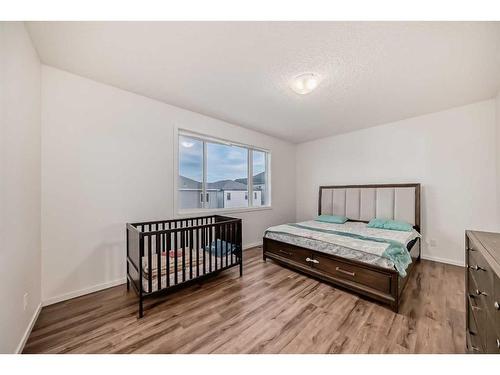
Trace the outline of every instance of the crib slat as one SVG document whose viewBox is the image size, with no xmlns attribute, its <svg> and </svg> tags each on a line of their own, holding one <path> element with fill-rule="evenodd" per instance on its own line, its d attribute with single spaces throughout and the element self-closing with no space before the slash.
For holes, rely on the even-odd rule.
<svg viewBox="0 0 500 375">
<path fill-rule="evenodd" d="M 151 238 L 150 236 L 146 236 L 147 240 L 148 258 L 148 292 L 151 293 L 152 291 L 152 269 L 153 271 L 152 264 L 152 255 L 151 242 Z"/>
<path fill-rule="evenodd" d="M 236 223 L 233 223 L 232 226 L 233 227 L 232 234 L 232 243 L 233 245 L 231 253 L 231 261 L 233 265 L 235 262 L 235 256 L 234 252 L 236 244 Z"/>
<path fill-rule="evenodd" d="M 196 242 L 195 246 L 196 252 L 196 277 L 199 277 L 200 273 L 200 269 L 199 254 L 200 250 L 199 243 L 199 238 L 198 229 L 196 229 Z M 196 225 L 198 225 L 198 220 L 196 220 Z"/>
<path fill-rule="evenodd" d="M 201 240 L 201 247 L 203 250 L 203 275 L 207 274 L 206 273 L 206 253 L 205 240 L 206 242 L 205 235 L 205 228 L 200 228 Z"/>
<path fill-rule="evenodd" d="M 155 239 L 157 258 L 157 276 L 158 290 L 162 289 L 161 282 L 161 278 L 162 274 L 161 269 L 161 253 L 160 248 L 161 236 L 157 234 L 156 236 L 155 234 Z"/>
<path fill-rule="evenodd" d="M 234 264 L 236 261 L 236 256 L 234 253 L 234 252 L 236 248 L 236 223 L 233 223 L 233 248 L 231 252 L 231 262 Z"/>
<path fill-rule="evenodd" d="M 178 245 L 177 247 L 178 239 L 178 232 L 176 231 L 173 232 L 174 236 L 174 285 L 177 285 L 178 281 L 178 261 L 177 257 L 178 253 Z M 174 221 L 174 226 L 177 227 L 177 223 L 175 222 Z"/>
<path fill-rule="evenodd" d="M 225 224 L 221 224 L 220 226 L 221 228 L 221 232 L 220 239 L 221 237 L 220 246 L 220 268 L 223 268 L 224 266 L 224 243 L 226 235 L 226 231 Z"/>
<path fill-rule="evenodd" d="M 166 244 L 166 286 L 169 287 L 170 285 L 170 256 L 171 238 L 171 234 L 169 233 L 167 234 L 165 234 Z M 170 228 L 170 224 L 169 222 L 169 226 Z"/>
<path fill-rule="evenodd" d="M 164 234 L 161 234 L 161 252 L 164 253 L 165 253 L 166 249 L 166 233 L 162 233 Z M 163 223 L 162 226 L 162 230 L 165 230 L 166 226 L 166 223 Z"/>
<path fill-rule="evenodd" d="M 232 244 L 231 239 L 231 234 L 232 224 L 230 223 L 228 224 L 227 225 L 226 246 L 226 266 L 228 266 L 230 262 L 230 258 L 231 244 Z"/>
<path fill-rule="evenodd" d="M 184 283 L 185 279 L 185 265 L 186 259 L 185 261 L 186 249 L 186 232 L 185 230 L 180 232 L 181 234 L 181 240 L 182 258 L 182 280 Z"/>
<path fill-rule="evenodd" d="M 224 238 L 225 236 L 225 260 L 226 268 L 228 265 L 228 236 L 230 228 L 227 226 L 229 225 L 225 225 Z"/>
<path fill-rule="evenodd" d="M 218 251 L 219 259 L 217 259 L 217 266 L 220 268 L 224 267 L 224 257 L 222 254 L 223 250 L 222 241 L 224 241 L 224 224 L 219 224 L 219 234 L 217 237 L 219 240 L 219 245 L 217 251 Z M 217 248 L 217 244 L 216 242 L 216 246 Z"/>
<path fill-rule="evenodd" d="M 192 249 L 193 251 L 193 231 L 192 229 L 188 231 L 189 236 L 189 240 L 190 258 L 189 262 L 190 264 L 190 270 L 189 279 L 192 279 L 193 277 L 193 266 L 192 262 L 193 254 Z M 191 227 L 192 225 L 192 220 L 190 225 Z"/>
<path fill-rule="evenodd" d="M 218 239 L 220 239 L 221 230 L 221 226 L 220 224 L 216 224 L 213 228 L 214 229 L 213 234 L 213 240 L 215 252 L 215 257 L 214 261 L 215 265 L 215 271 L 217 271 L 219 267 L 219 263 L 220 259 L 218 259 L 218 257 L 220 254 L 218 247 L 217 240 Z"/>
<path fill-rule="evenodd" d="M 212 234 L 212 227 L 207 227 L 208 235 L 208 239 L 209 257 L 209 272 L 212 272 Z"/>
</svg>

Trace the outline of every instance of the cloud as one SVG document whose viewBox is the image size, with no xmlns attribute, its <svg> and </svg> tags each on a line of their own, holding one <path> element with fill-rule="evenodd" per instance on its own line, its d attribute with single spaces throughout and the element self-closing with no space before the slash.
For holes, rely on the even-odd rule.
<svg viewBox="0 0 500 375">
<path fill-rule="evenodd" d="M 242 147 L 225 145 L 213 143 L 207 143 L 207 182 L 214 182 L 224 180 L 235 180 L 239 178 L 247 178 L 248 172 L 248 150 Z M 203 142 L 201 141 L 181 136 L 179 144 L 179 173 L 184 176 L 199 181 L 202 179 L 203 157 Z M 254 175 L 265 171 L 265 152 L 253 151 L 253 169 Z M 180 144 L 183 140 L 193 144 L 191 147 L 184 147 Z"/>
</svg>

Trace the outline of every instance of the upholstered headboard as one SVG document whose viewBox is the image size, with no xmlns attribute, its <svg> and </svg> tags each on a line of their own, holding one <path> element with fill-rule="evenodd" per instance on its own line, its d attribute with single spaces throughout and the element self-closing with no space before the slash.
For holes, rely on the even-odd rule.
<svg viewBox="0 0 500 375">
<path fill-rule="evenodd" d="M 319 199 L 318 214 L 330 214 L 346 216 L 350 220 L 367 222 L 374 218 L 384 218 L 389 219 L 402 220 L 412 224 L 416 229 L 420 231 L 420 184 L 385 184 L 381 185 L 356 185 L 334 186 L 320 186 L 319 191 Z"/>
</svg>

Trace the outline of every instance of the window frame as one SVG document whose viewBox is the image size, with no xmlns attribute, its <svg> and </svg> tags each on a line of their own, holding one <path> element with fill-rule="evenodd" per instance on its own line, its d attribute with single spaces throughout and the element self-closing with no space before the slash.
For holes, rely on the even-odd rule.
<svg viewBox="0 0 500 375">
<path fill-rule="evenodd" d="M 268 210 L 272 209 L 271 189 L 271 151 L 263 148 L 202 134 L 178 127 L 174 127 L 174 139 L 173 156 L 174 166 L 173 170 L 174 176 L 173 203 L 174 211 L 180 216 L 194 214 L 212 214 L 236 212 L 243 212 L 263 210 Z M 243 207 L 225 208 L 204 208 L 182 209 L 179 204 L 179 144 L 179 140 L 180 136 L 184 136 L 199 140 L 203 142 L 203 171 L 202 194 L 206 195 L 207 163 L 207 142 L 240 147 L 245 148 L 248 153 L 247 161 L 248 165 L 247 172 L 248 202 L 248 206 Z M 260 206 L 253 206 L 253 194 L 248 193 L 253 191 L 253 150 L 264 152 L 265 156 L 265 173 L 266 189 L 262 191 L 267 195 L 267 204 Z"/>
</svg>

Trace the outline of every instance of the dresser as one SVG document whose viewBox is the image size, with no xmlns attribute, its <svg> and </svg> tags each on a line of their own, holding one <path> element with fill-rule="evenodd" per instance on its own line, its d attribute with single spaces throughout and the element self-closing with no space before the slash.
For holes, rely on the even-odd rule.
<svg viewBox="0 0 500 375">
<path fill-rule="evenodd" d="M 471 353 L 500 353 L 500 233 L 494 233 L 474 231 L 466 231 L 465 245 L 466 273 L 465 279 L 466 329 L 467 350 Z"/>
</svg>

